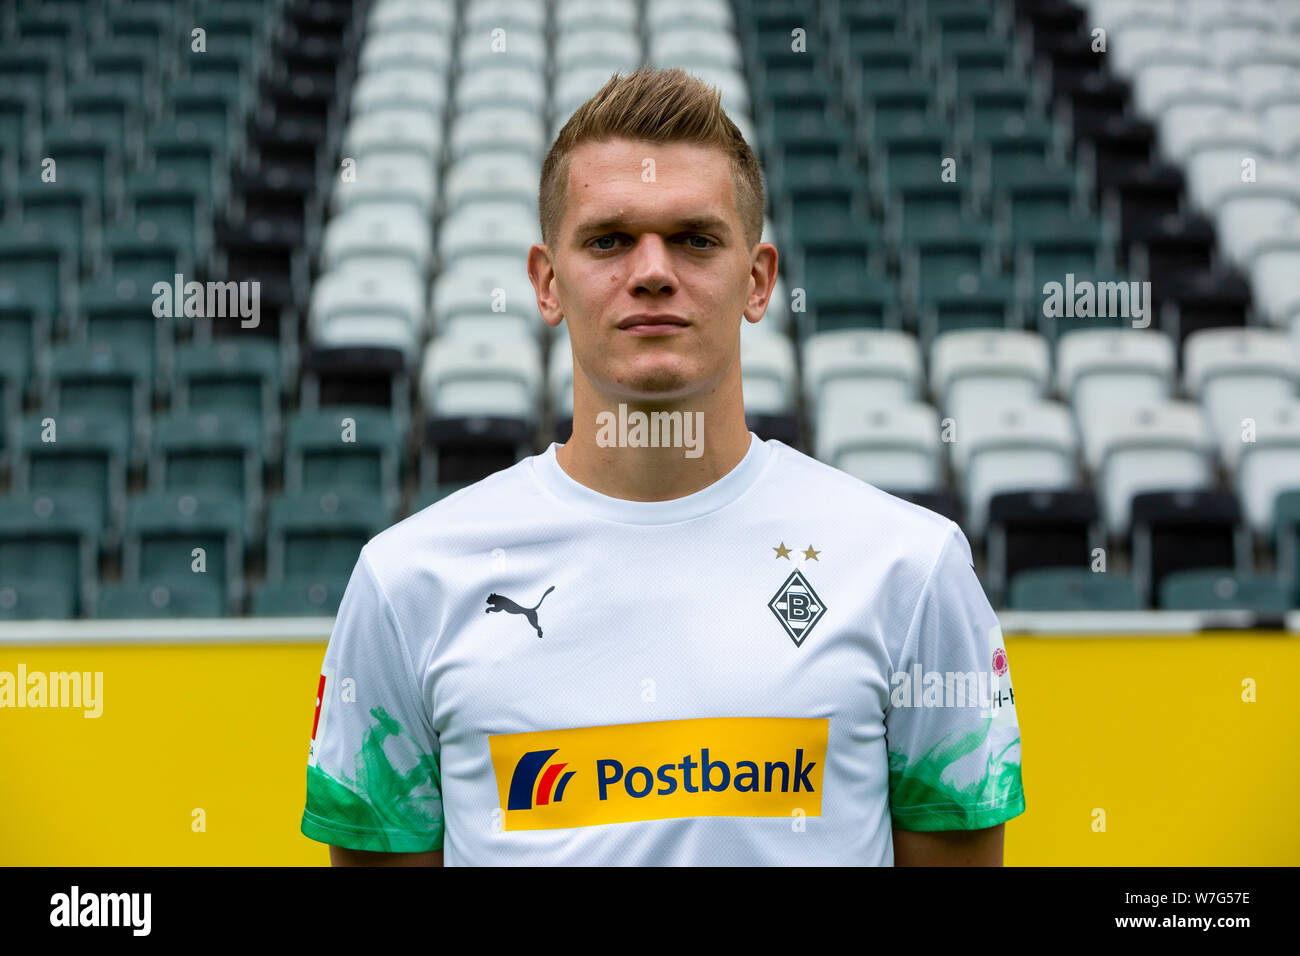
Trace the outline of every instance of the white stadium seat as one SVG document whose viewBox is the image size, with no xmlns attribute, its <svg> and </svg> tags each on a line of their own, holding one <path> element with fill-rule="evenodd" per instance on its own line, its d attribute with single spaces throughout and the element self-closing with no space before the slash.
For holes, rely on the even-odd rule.
<svg viewBox="0 0 1300 956">
<path fill-rule="evenodd" d="M 796 371 L 793 344 L 788 338 L 772 333 L 764 333 L 756 330 L 752 333 L 740 337 L 744 406 L 747 412 L 761 414 L 787 414 L 793 411 L 796 385 Z"/>
<path fill-rule="evenodd" d="M 1085 445 L 1090 444 L 1091 424 L 1126 408 L 1163 401 L 1172 394 L 1177 358 L 1173 340 L 1165 333 L 1152 330 L 1115 329 L 1075 329 L 1063 335 L 1057 345 L 1057 391 L 1073 410 Z M 1093 467 L 1100 462 L 1092 456 Z"/>
<path fill-rule="evenodd" d="M 544 111 L 546 104 L 546 88 L 532 67 L 520 68 L 504 64 L 499 66 L 488 65 L 466 73 L 459 77 L 454 94 L 454 102 L 458 113 L 472 112 L 479 109 L 500 106 L 520 107 L 531 110 L 539 114 Z"/>
<path fill-rule="evenodd" d="M 1225 463 L 1232 467 L 1243 446 L 1243 435 L 1250 435 L 1245 419 L 1256 422 L 1264 410 L 1293 397 L 1300 382 L 1300 366 L 1289 335 L 1283 331 L 1254 328 L 1212 328 L 1191 333 L 1184 342 L 1184 376 L 1187 392 L 1204 406 L 1209 423 Z"/>
<path fill-rule="evenodd" d="M 426 284 L 408 267 L 377 268 L 358 266 L 352 269 L 325 272 L 317 280 L 312 291 L 308 317 L 309 332 L 313 337 L 318 326 L 340 317 L 360 318 L 367 317 L 397 319 L 411 329 L 412 338 L 418 341 L 424 330 L 426 317 Z"/>
<path fill-rule="evenodd" d="M 1255 441 L 1242 445 L 1235 472 L 1235 486 L 1248 524 L 1255 533 L 1270 537 L 1274 531 L 1276 498 L 1280 492 L 1300 489 L 1300 403 L 1292 399 L 1273 404 L 1258 414 Z"/>
<path fill-rule="evenodd" d="M 453 211 L 470 201 L 510 199 L 522 204 L 535 216 L 541 166 L 531 158 L 513 150 L 477 153 L 472 157 L 452 164 L 447 174 L 444 198 L 447 211 Z"/>
<path fill-rule="evenodd" d="M 503 314 L 519 318 L 540 337 L 546 326 L 537 310 L 535 290 L 525 271 L 524 263 L 513 257 L 489 256 L 470 256 L 458 260 L 440 273 L 433 283 L 432 298 L 432 313 L 435 331 L 440 333 L 446 330 L 449 323 L 463 316 L 478 316 L 486 314 Z"/>
<path fill-rule="evenodd" d="M 332 199 L 336 215 L 354 206 L 372 203 L 383 204 L 406 204 L 417 210 L 427 221 L 431 221 L 436 202 L 438 183 L 432 158 L 419 156 L 405 152 L 372 152 L 356 163 L 353 176 L 346 181 L 339 177 L 334 182 Z"/>
<path fill-rule="evenodd" d="M 926 404 L 912 403 L 872 409 L 842 408 L 832 403 L 823 407 L 818 420 L 816 447 L 816 458 L 860 479 L 890 492 L 931 491 L 943 486 L 943 477 L 938 415 L 934 408 Z"/>
<path fill-rule="evenodd" d="M 1049 382 L 1050 358 L 1047 340 L 1036 332 L 1016 330 L 972 329 L 943 332 L 935 337 L 930 354 L 930 383 L 936 402 L 945 415 L 957 418 L 959 435 L 962 415 L 977 410 L 987 410 L 1003 404 L 1015 404 L 1044 396 Z"/>
<path fill-rule="evenodd" d="M 1256 307 L 1271 324 L 1285 326 L 1300 322 L 1300 221 L 1293 217 L 1283 223 L 1291 232 L 1267 237 L 1255 245 L 1250 274 L 1252 290 Z"/>
<path fill-rule="evenodd" d="M 557 29 L 561 34 L 576 29 L 582 29 L 594 23 L 604 27 L 619 27 L 631 33 L 636 29 L 639 10 L 635 0 L 559 0 L 555 9 Z"/>
<path fill-rule="evenodd" d="M 641 44 L 639 38 L 625 30 L 595 26 L 590 28 L 563 33 L 558 36 L 555 48 L 555 67 L 561 71 L 588 65 L 599 65 L 614 70 L 629 72 L 635 70 L 642 60 Z"/>
<path fill-rule="evenodd" d="M 363 45 L 360 55 L 360 70 L 362 74 L 396 69 L 421 71 L 432 77 L 446 77 L 451 65 L 452 53 L 449 34 L 439 29 L 407 29 L 400 32 L 391 32 L 369 38 Z"/>
<path fill-rule="evenodd" d="M 540 395 L 541 365 L 537 346 L 532 339 L 509 340 L 438 336 L 427 346 L 420 373 L 420 389 L 424 411 L 433 417 L 494 416 L 518 418 L 530 422 L 535 422 Z"/>
<path fill-rule="evenodd" d="M 432 230 L 429 220 L 411 205 L 363 203 L 353 205 L 348 211 L 331 219 L 325 229 L 321 255 L 322 269 L 329 270 L 370 263 L 374 260 L 405 263 L 422 279 L 428 275 L 432 260 Z"/>
<path fill-rule="evenodd" d="M 1140 492 L 1202 489 L 1213 485 L 1213 450 L 1210 435 L 1200 408 L 1193 403 L 1168 401 L 1115 410 L 1094 424 L 1091 441 L 1094 451 L 1085 446 L 1085 453 L 1096 457 L 1096 485 L 1104 522 L 1110 534 L 1120 536 L 1127 534 L 1130 526 L 1132 497 Z"/>
<path fill-rule="evenodd" d="M 443 222 L 438 237 L 439 258 L 444 268 L 462 257 L 473 255 L 501 255 L 516 257 L 516 271 L 523 272 L 526 268 L 526 260 L 529 246 L 540 242 L 539 225 L 535 212 L 531 213 L 518 203 L 507 201 L 473 201 L 465 204 L 449 214 Z"/>
<path fill-rule="evenodd" d="M 540 164 L 548 145 L 545 141 L 545 132 L 541 116 L 534 111 L 521 107 L 481 107 L 460 115 L 452 124 L 449 136 L 452 161 L 461 161 L 479 152 L 492 152 L 510 149 L 520 151 Z"/>
<path fill-rule="evenodd" d="M 426 160 L 439 154 L 442 141 L 441 124 L 425 111 L 410 109 L 384 109 L 364 114 L 353 119 L 344 136 L 343 156 L 360 160 L 372 153 L 381 152 L 386 154 L 399 153 L 411 155 Z"/>
<path fill-rule="evenodd" d="M 843 407 L 867 409 L 918 400 L 922 378 L 921 356 L 915 336 L 899 331 L 885 330 L 851 329 L 821 332 L 808 337 L 803 346 L 803 380 L 806 409 L 814 421 L 823 401 L 836 401 Z"/>
<path fill-rule="evenodd" d="M 440 123 L 447 110 L 448 101 L 446 85 L 440 76 L 423 70 L 394 68 L 362 74 L 356 81 L 352 96 L 353 113 L 357 116 L 388 109 L 415 110 L 428 113 L 436 123 Z"/>
<path fill-rule="evenodd" d="M 368 43 L 381 35 L 392 33 L 401 34 L 413 31 L 440 32 L 450 35 L 455 27 L 456 0 L 382 0 L 372 6 L 367 22 Z"/>
<path fill-rule="evenodd" d="M 1034 401 L 962 419 L 956 445 L 964 447 L 963 465 L 958 477 L 964 494 L 968 533 L 980 538 L 985 531 L 989 501 L 994 495 L 1005 492 L 1067 489 L 1077 486 L 1079 478 L 1077 462 L 1078 442 L 1069 409 L 1056 402 Z"/>
</svg>

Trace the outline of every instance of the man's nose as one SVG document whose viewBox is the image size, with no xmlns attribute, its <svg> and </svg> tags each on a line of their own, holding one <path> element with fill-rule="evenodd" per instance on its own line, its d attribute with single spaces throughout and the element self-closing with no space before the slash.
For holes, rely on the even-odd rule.
<svg viewBox="0 0 1300 956">
<path fill-rule="evenodd" d="M 670 258 L 670 251 L 660 235 L 651 233 L 642 235 L 638 240 L 631 256 L 632 267 L 629 278 L 635 290 L 644 288 L 647 292 L 656 293 L 670 291 L 673 279 Z"/>
</svg>

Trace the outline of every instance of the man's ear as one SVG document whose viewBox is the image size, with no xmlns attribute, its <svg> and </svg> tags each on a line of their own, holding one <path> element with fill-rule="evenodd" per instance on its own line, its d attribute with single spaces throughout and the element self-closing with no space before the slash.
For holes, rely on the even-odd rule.
<svg viewBox="0 0 1300 956">
<path fill-rule="evenodd" d="M 548 247 L 542 243 L 530 246 L 527 262 L 528 275 L 535 289 L 537 300 L 538 310 L 549 326 L 557 327 L 563 319 L 563 312 L 554 294 L 554 282 L 555 272 Z"/>
<path fill-rule="evenodd" d="M 775 246 L 770 243 L 758 243 L 755 249 L 751 271 L 751 277 L 754 282 L 754 288 L 745 304 L 744 317 L 752 323 L 757 323 L 764 315 L 773 290 L 777 274 L 778 254 Z"/>
</svg>

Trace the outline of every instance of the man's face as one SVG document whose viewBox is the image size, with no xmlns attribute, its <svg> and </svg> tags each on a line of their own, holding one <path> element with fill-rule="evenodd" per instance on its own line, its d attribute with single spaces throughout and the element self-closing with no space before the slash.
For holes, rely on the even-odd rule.
<svg viewBox="0 0 1300 956">
<path fill-rule="evenodd" d="M 618 400 L 675 401 L 712 391 L 738 360 L 741 315 L 756 323 L 763 314 L 775 274 L 775 249 L 766 243 L 750 250 L 744 243 L 729 160 L 722 150 L 681 143 L 661 144 L 621 139 L 580 145 L 570 156 L 566 210 L 548 260 L 541 245 L 530 250 L 529 271 L 539 295 L 539 307 L 549 325 L 567 321 L 574 352 L 576 378 L 584 373 L 598 394 Z M 665 317 L 641 320 L 642 328 L 626 327 L 642 313 Z"/>
</svg>

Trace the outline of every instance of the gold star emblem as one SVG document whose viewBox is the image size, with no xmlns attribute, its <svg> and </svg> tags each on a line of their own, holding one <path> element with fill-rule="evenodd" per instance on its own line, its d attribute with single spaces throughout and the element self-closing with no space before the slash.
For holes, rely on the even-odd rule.
<svg viewBox="0 0 1300 956">
<path fill-rule="evenodd" d="M 817 555 L 821 553 L 813 549 L 810 543 L 807 550 L 804 551 L 805 557 L 810 560 L 817 560 Z"/>
<path fill-rule="evenodd" d="M 788 556 L 790 552 L 790 549 L 786 548 L 783 543 L 778 547 L 774 547 L 773 550 L 777 552 L 777 558 L 785 558 L 789 560 Z"/>
</svg>

